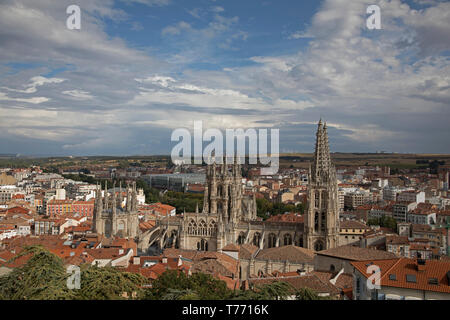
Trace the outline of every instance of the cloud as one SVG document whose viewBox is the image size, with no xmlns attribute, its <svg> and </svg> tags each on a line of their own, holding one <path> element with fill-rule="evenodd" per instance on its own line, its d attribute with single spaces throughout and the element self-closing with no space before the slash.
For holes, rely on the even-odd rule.
<svg viewBox="0 0 450 320">
<path fill-rule="evenodd" d="M 46 78 L 42 76 L 35 76 L 30 79 L 31 83 L 25 86 L 28 88 L 22 90 L 20 89 L 15 89 L 6 87 L 2 87 L 3 89 L 7 89 L 9 91 L 21 93 L 26 93 L 31 94 L 29 93 L 34 93 L 37 91 L 37 87 L 42 86 L 46 84 L 56 83 L 60 83 L 66 80 L 67 79 L 53 78 Z"/>
<path fill-rule="evenodd" d="M 292 110 L 293 109 L 300 110 L 308 107 L 312 107 L 311 103 L 304 101 L 295 101 L 288 99 L 277 99 L 272 101 L 266 100 L 260 97 L 251 97 L 237 90 L 213 88 L 184 82 L 180 82 L 170 77 L 153 76 L 145 79 L 136 79 L 139 83 L 152 85 L 148 87 L 140 87 L 140 92 L 128 104 L 141 106 L 154 104 L 167 105 L 190 106 L 195 111 L 196 109 L 209 108 L 231 110 L 233 109 L 241 111 L 248 110 L 257 110 L 261 112 L 265 110 L 284 109 Z"/>
<path fill-rule="evenodd" d="M 232 51 L 239 51 L 238 45 L 247 40 L 249 33 L 240 29 L 238 16 L 227 17 L 214 12 L 211 17 L 208 16 L 207 22 L 200 27 L 194 24 L 183 21 L 168 26 L 163 29 L 161 33 L 165 38 L 165 43 L 170 49 L 171 54 L 168 59 L 171 64 L 181 66 L 181 68 L 194 63 L 201 63 L 218 64 L 218 59 L 214 56 L 222 54 L 223 50 Z"/>
<path fill-rule="evenodd" d="M 365 1 L 324 0 L 306 29 L 291 33 L 311 37 L 307 45 L 287 54 L 260 54 L 248 57 L 245 52 L 230 63 L 223 63 L 223 50 L 238 50 L 254 34 L 242 29 L 241 18 L 204 10 L 191 10 L 201 21 L 182 21 L 166 26 L 161 32 L 162 47 L 141 50 L 128 44 L 125 40 L 108 35 L 104 30 L 121 22 L 130 27 L 130 17 L 109 0 L 78 1 L 83 9 L 82 30 L 72 31 L 65 29 L 65 8 L 71 1 L 57 1 L 5 0 L 0 5 L 0 61 L 4 75 L 0 80 L 0 126 L 2 130 L 1 149 L 19 153 L 90 154 L 145 154 L 170 152 L 170 130 L 180 127 L 192 128 L 193 120 L 203 120 L 206 128 L 280 128 L 281 150 L 312 151 L 315 125 L 320 115 L 328 121 L 332 151 L 367 151 L 382 150 L 416 152 L 444 152 L 448 147 L 450 104 L 450 57 L 441 53 L 448 44 L 446 15 L 449 11 L 446 2 L 428 4 L 420 10 L 414 10 L 398 0 L 378 2 L 382 9 L 382 30 L 368 31 L 365 26 Z M 157 58 L 151 55 L 158 49 L 165 51 Z M 193 66 L 202 64 L 216 67 L 202 69 Z"/>
<path fill-rule="evenodd" d="M 214 6 L 209 9 L 213 12 L 218 13 L 223 12 L 226 10 L 223 7 L 219 6 Z"/>
<path fill-rule="evenodd" d="M 182 21 L 181 21 L 176 24 L 171 26 L 168 26 L 163 29 L 161 33 L 163 35 L 178 35 L 182 33 L 184 31 L 193 29 L 189 23 Z"/>
<path fill-rule="evenodd" d="M 149 6 L 164 6 L 169 5 L 171 1 L 169 0 L 119 0 L 121 1 L 129 4 L 138 3 L 136 4 L 141 4 Z"/>
<path fill-rule="evenodd" d="M 41 97 L 23 98 L 16 98 L 10 97 L 4 93 L 0 92 L 0 100 L 6 101 L 23 102 L 34 104 L 38 104 L 49 101 L 50 99 L 45 97 Z"/>
<path fill-rule="evenodd" d="M 75 99 L 82 100 L 94 99 L 93 98 L 93 96 L 88 93 L 90 92 L 79 90 L 68 90 L 62 92 L 63 94 L 68 95 Z"/>
<path fill-rule="evenodd" d="M 197 19 L 201 19 L 201 17 L 203 10 L 200 8 L 193 8 L 195 9 L 187 10 L 187 11 L 190 15 Z"/>
</svg>

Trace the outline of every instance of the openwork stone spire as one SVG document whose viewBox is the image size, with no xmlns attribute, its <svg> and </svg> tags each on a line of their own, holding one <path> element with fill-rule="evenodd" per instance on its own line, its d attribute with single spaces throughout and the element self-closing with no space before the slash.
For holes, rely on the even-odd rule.
<svg viewBox="0 0 450 320">
<path fill-rule="evenodd" d="M 321 120 L 319 120 L 318 127 L 316 135 L 316 141 L 314 157 L 314 161 L 312 167 L 311 177 L 314 181 L 318 180 L 322 180 L 321 178 L 327 177 L 331 172 L 332 167 L 330 157 L 329 144 L 326 123 L 324 125 Z"/>
</svg>

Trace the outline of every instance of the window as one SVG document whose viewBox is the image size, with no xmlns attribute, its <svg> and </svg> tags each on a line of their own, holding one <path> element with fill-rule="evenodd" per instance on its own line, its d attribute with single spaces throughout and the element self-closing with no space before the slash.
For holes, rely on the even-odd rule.
<svg viewBox="0 0 450 320">
<path fill-rule="evenodd" d="M 325 212 L 322 212 L 321 215 L 321 231 L 325 231 L 326 227 L 326 216 Z"/>
<path fill-rule="evenodd" d="M 253 245 L 258 246 L 260 245 L 261 234 L 258 232 L 257 231 L 254 235 L 253 240 Z"/>
<path fill-rule="evenodd" d="M 407 274 L 406 277 L 406 281 L 412 283 L 416 283 L 416 277 L 415 275 Z"/>
<path fill-rule="evenodd" d="M 201 239 L 201 241 L 197 243 L 197 250 L 204 251 L 208 251 L 208 243 L 205 239 Z"/>
<path fill-rule="evenodd" d="M 437 285 L 439 285 L 438 279 L 436 278 L 429 278 L 428 280 L 428 284 Z"/>
<path fill-rule="evenodd" d="M 277 238 L 275 234 L 274 233 L 270 233 L 268 239 L 269 241 L 268 246 L 269 248 L 276 247 Z"/>
<path fill-rule="evenodd" d="M 205 221 L 203 220 L 201 220 L 199 224 L 199 228 L 198 230 L 200 235 L 207 235 L 207 226 Z"/>
<path fill-rule="evenodd" d="M 241 232 L 239 235 L 238 240 L 238 244 L 244 244 L 245 240 L 245 236 L 244 232 Z"/>
<path fill-rule="evenodd" d="M 317 232 L 319 228 L 319 215 L 316 211 L 314 221 L 314 230 Z"/>
<path fill-rule="evenodd" d="M 396 281 L 397 280 L 396 275 L 397 274 L 389 274 L 389 280 Z"/>
<path fill-rule="evenodd" d="M 291 245 L 292 243 L 292 236 L 289 234 L 285 234 L 284 237 L 284 245 Z"/>
<path fill-rule="evenodd" d="M 359 294 L 360 292 L 360 282 L 361 282 L 359 277 L 357 278 L 356 279 L 356 293 Z"/>
<path fill-rule="evenodd" d="M 209 235 L 213 235 L 212 236 L 216 235 L 217 231 L 217 227 L 215 221 L 212 220 L 209 224 Z"/>
</svg>

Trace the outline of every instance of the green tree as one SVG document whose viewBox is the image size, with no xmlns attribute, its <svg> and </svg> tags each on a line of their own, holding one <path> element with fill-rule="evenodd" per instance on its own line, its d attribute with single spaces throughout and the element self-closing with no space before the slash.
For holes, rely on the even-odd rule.
<svg viewBox="0 0 450 320">
<path fill-rule="evenodd" d="M 173 289 L 169 288 L 168 292 L 162 296 L 161 300 L 200 300 L 198 295 L 191 289 Z"/>
<path fill-rule="evenodd" d="M 15 259 L 25 255 L 31 255 L 31 257 L 24 266 L 20 268 L 16 268 L 6 276 L 0 277 L 0 299 L 28 300 L 50 300 L 73 299 L 123 299 L 122 295 L 125 291 L 130 298 L 134 292 L 139 298 L 142 291 L 140 288 L 146 279 L 142 276 L 138 274 L 129 273 L 109 267 L 103 268 L 99 268 L 95 266 L 85 265 L 81 267 L 81 285 L 80 289 L 69 289 L 67 285 L 67 278 L 71 275 L 66 270 L 63 261 L 58 257 L 41 246 L 30 246 L 25 248 Z"/>
<path fill-rule="evenodd" d="M 81 285 L 80 289 L 76 290 L 77 295 L 75 299 L 86 300 L 113 300 L 124 299 L 123 293 L 126 293 L 127 297 L 142 297 L 143 291 L 140 287 L 145 283 L 146 279 L 142 275 L 128 272 L 124 272 L 113 267 L 104 267 L 100 268 L 92 265 L 86 265 L 81 267 Z"/>
<path fill-rule="evenodd" d="M 258 288 L 258 300 L 286 300 L 289 296 L 293 295 L 295 291 L 293 287 L 289 283 L 281 281 L 275 281 Z"/>
<path fill-rule="evenodd" d="M 227 288 L 226 284 L 224 281 L 213 278 L 211 275 L 202 273 L 195 273 L 188 277 L 185 273 L 174 270 L 167 270 L 152 283 L 152 288 L 146 289 L 144 298 L 154 300 L 194 300 L 198 299 L 203 300 L 215 300 L 231 298 L 233 296 L 233 292 Z"/>
<path fill-rule="evenodd" d="M 272 203 L 266 199 L 264 198 L 258 198 L 256 199 L 257 209 L 257 215 L 262 218 L 266 220 L 269 216 L 272 210 Z"/>
<path fill-rule="evenodd" d="M 32 255 L 26 264 L 20 268 L 16 268 L 6 276 L 0 277 L 0 296 L 2 299 L 23 300 L 50 300 L 75 299 L 75 292 L 67 287 L 67 279 L 68 275 L 61 259 L 41 246 L 30 246 L 25 248 L 15 259 L 27 255 Z"/>
<path fill-rule="evenodd" d="M 189 281 L 185 273 L 174 270 L 167 270 L 160 276 L 152 282 L 152 288 L 146 289 L 144 298 L 154 300 L 161 300 L 169 294 L 173 294 L 172 290 L 185 290 L 189 288 Z"/>
<path fill-rule="evenodd" d="M 295 288 L 287 282 L 281 281 L 276 281 L 271 283 L 256 285 L 248 290 L 244 291 L 240 291 L 236 293 L 234 299 L 239 300 L 284 300 L 295 294 Z"/>
<path fill-rule="evenodd" d="M 211 275 L 202 273 L 195 273 L 189 277 L 190 287 L 196 292 L 198 296 L 201 300 L 215 300 L 226 299 L 232 296 L 232 292 L 227 287 L 225 282 L 212 277 Z"/>
<path fill-rule="evenodd" d="M 313 290 L 309 288 L 302 288 L 298 290 L 297 289 L 295 296 L 296 296 L 296 300 L 322 300 L 326 297 L 321 297 Z"/>
<path fill-rule="evenodd" d="M 392 228 L 390 229 L 396 230 L 397 228 L 397 221 L 392 217 L 387 216 L 383 216 L 380 218 L 372 218 L 368 219 L 367 224 L 370 225 L 378 225 L 381 227 Z"/>
</svg>

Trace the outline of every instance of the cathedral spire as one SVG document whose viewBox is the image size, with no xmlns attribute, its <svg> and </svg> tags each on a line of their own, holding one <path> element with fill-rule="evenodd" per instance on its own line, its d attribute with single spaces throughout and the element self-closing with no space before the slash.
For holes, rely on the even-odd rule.
<svg viewBox="0 0 450 320">
<path fill-rule="evenodd" d="M 122 189 L 122 182 L 120 179 L 119 186 L 119 205 L 121 209 L 122 207 L 123 200 Z"/>
<path fill-rule="evenodd" d="M 326 122 L 324 126 L 320 118 L 316 135 L 316 143 L 315 147 L 314 160 L 312 168 L 312 177 L 315 178 L 323 174 L 324 173 L 328 173 L 331 165 L 329 148 L 327 131 Z"/>
<path fill-rule="evenodd" d="M 105 194 L 104 198 L 105 204 L 105 209 L 107 210 L 109 208 L 109 204 L 108 201 L 109 201 L 108 197 L 108 193 L 107 180 L 105 182 Z"/>
<path fill-rule="evenodd" d="M 320 118 L 316 135 L 316 141 L 314 157 L 314 161 L 310 164 L 308 182 L 308 200 L 307 211 L 305 219 L 304 241 L 307 248 L 317 251 L 333 248 L 339 245 L 339 221 L 338 196 L 337 183 L 335 169 L 331 162 L 326 121 L 324 124 Z"/>
<path fill-rule="evenodd" d="M 133 212 L 137 210 L 137 196 L 136 183 L 137 182 L 133 181 L 132 188 L 131 206 L 131 211 L 133 211 Z"/>
<path fill-rule="evenodd" d="M 117 205 L 116 190 L 115 191 L 116 187 L 116 182 L 114 182 L 113 184 L 113 188 L 112 205 L 112 215 L 115 216 L 116 214 Z"/>
<path fill-rule="evenodd" d="M 126 206 L 126 210 L 127 212 L 131 212 L 131 201 L 130 186 L 131 185 L 127 184 L 127 189 Z"/>
<path fill-rule="evenodd" d="M 96 205 L 95 216 L 94 220 L 100 218 L 103 208 L 102 197 L 102 193 L 101 184 L 100 187 L 97 183 L 96 196 Z"/>
</svg>

